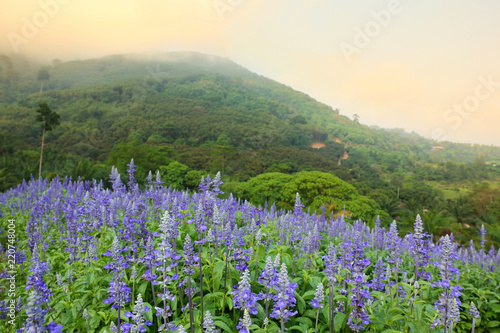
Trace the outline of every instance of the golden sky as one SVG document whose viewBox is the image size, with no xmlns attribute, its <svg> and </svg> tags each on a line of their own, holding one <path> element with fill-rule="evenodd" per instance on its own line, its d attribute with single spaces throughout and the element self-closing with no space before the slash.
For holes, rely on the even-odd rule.
<svg viewBox="0 0 500 333">
<path fill-rule="evenodd" d="M 56 57 L 65 60 L 89 58 L 121 53 L 154 53 L 183 50 L 193 50 L 227 57 L 257 73 L 271 78 L 304 92 L 349 116 L 358 114 L 362 123 L 384 127 L 399 127 L 425 136 L 452 141 L 500 145 L 500 0 L 443 0 L 436 2 L 425 0 L 361 0 L 349 1 L 303 0 L 0 0 L 0 53 L 20 53 L 38 57 L 49 62 Z"/>
</svg>

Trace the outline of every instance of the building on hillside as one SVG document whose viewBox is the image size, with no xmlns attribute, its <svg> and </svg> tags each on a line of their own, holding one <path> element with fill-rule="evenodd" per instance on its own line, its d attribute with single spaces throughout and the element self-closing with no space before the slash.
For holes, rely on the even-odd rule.
<svg viewBox="0 0 500 333">
<path fill-rule="evenodd" d="M 319 142 L 313 142 L 311 145 L 312 148 L 319 149 L 325 147 L 325 143 Z"/>
</svg>

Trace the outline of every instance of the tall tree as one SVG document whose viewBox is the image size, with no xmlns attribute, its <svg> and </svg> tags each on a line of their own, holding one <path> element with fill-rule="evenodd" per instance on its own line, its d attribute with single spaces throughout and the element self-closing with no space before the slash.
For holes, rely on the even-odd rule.
<svg viewBox="0 0 500 333">
<path fill-rule="evenodd" d="M 38 72 L 38 81 L 41 81 L 40 91 L 40 95 L 41 95 L 44 81 L 48 81 L 50 77 L 48 69 L 44 67 L 42 67 Z"/>
<path fill-rule="evenodd" d="M 40 114 L 36 116 L 36 120 L 42 122 L 42 139 L 40 159 L 39 168 L 39 179 L 41 179 L 41 174 L 42 162 L 44 142 L 44 136 L 46 131 L 51 131 L 55 126 L 60 124 L 60 116 L 55 112 L 50 109 L 47 103 L 39 103 L 39 108 L 35 111 Z"/>
</svg>

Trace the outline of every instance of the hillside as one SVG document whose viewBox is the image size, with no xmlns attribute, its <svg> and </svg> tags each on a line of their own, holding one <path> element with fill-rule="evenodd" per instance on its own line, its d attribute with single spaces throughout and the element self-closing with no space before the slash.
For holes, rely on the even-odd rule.
<svg viewBox="0 0 500 333">
<path fill-rule="evenodd" d="M 276 181 L 272 177 L 263 179 L 255 177 L 266 173 L 291 175 L 288 185 L 312 171 L 329 173 L 354 186 L 363 203 L 370 201 L 369 206 L 376 212 L 383 210 L 388 214 L 383 224 L 389 224 L 393 218 L 409 226 L 416 213 L 420 213 L 435 234 L 458 231 L 457 240 L 475 235 L 482 222 L 494 231 L 489 234 L 493 243 L 500 242 L 498 219 L 500 215 L 500 147 L 435 142 L 405 131 L 370 128 L 341 115 L 339 111 L 289 87 L 254 73 L 227 59 L 190 52 L 177 52 L 148 57 L 133 55 L 116 55 L 99 59 L 65 62 L 54 60 L 51 66 L 41 68 L 25 60 L 0 57 L 0 189 L 4 190 L 38 173 L 41 133 L 40 124 L 34 119 L 39 102 L 45 102 L 61 116 L 61 124 L 45 136 L 43 177 L 53 178 L 57 175 L 85 179 L 100 178 L 108 181 L 111 166 L 115 165 L 124 174 L 131 157 L 139 166 L 137 179 L 145 179 L 149 170 L 159 170 L 165 182 L 177 188 L 194 188 L 202 173 L 221 171 L 226 180 L 225 191 L 253 201 L 261 201 L 264 197 L 248 188 L 248 181 L 263 183 Z M 283 207 L 292 204 L 290 196 L 275 188 L 269 197 L 280 202 Z M 323 203 L 335 213 L 341 209 L 340 201 L 325 194 Z M 310 146 L 314 143 L 324 148 L 315 149 Z M 48 78 L 40 75 L 40 71 L 47 73 Z"/>
</svg>

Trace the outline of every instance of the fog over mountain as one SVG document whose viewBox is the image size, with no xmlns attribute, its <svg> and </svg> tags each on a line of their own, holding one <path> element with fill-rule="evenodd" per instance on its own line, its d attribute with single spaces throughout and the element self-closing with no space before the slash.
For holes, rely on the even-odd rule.
<svg viewBox="0 0 500 333">
<path fill-rule="evenodd" d="M 497 128 L 500 123 L 500 45 L 498 41 L 500 3 L 492 0 L 478 2 L 445 0 L 438 3 L 410 1 L 359 1 L 355 3 L 333 3 L 323 0 L 308 1 L 220 0 L 120 0 L 30 0 L 21 2 L 5 1 L 0 4 L 2 15 L 0 22 L 0 54 L 23 55 L 49 65 L 55 57 L 64 61 L 130 53 L 155 54 L 170 51 L 190 50 L 226 57 L 256 73 L 286 84 L 340 110 L 341 114 L 351 117 L 357 113 L 361 123 L 389 128 L 399 127 L 439 140 L 500 145 Z"/>
</svg>

